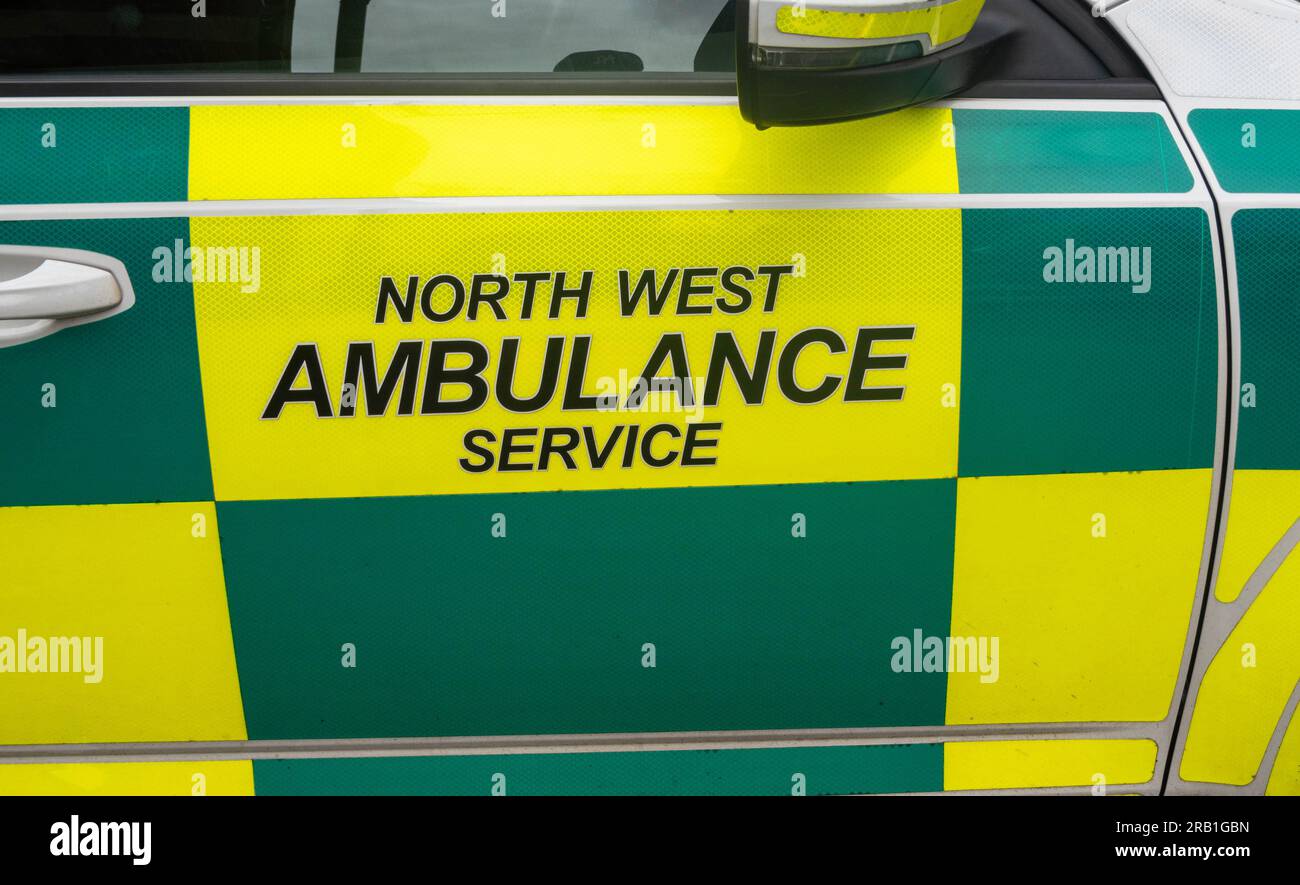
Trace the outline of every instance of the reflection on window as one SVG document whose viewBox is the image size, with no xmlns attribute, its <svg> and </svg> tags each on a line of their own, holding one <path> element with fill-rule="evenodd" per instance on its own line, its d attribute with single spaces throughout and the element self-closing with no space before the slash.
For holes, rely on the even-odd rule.
<svg viewBox="0 0 1300 885">
<path fill-rule="evenodd" d="M 0 73 L 143 72 L 147 73 L 252 72 L 411 74 L 578 73 L 595 76 L 734 70 L 734 0 L 154 0 L 6 0 L 0 8 Z"/>
</svg>

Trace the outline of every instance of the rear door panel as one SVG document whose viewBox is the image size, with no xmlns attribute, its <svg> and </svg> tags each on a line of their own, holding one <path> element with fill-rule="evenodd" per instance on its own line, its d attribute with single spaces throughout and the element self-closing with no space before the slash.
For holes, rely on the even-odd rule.
<svg viewBox="0 0 1300 885">
<path fill-rule="evenodd" d="M 1300 70 L 1290 49 L 1300 32 L 1300 12 L 1294 4 L 1231 0 L 1212 4 L 1177 0 L 1148 0 L 1107 9 L 1105 13 L 1150 67 L 1192 149 L 1218 204 L 1229 286 L 1227 327 L 1231 352 L 1224 476 L 1213 580 L 1169 776 L 1170 793 L 1300 793 L 1300 731 L 1294 714 L 1300 702 L 1300 649 L 1294 640 L 1300 617 L 1300 446 L 1300 406 L 1293 392 L 1300 381 L 1294 334 L 1300 315 L 1296 286 L 1300 240 L 1300 165 L 1293 147 L 1300 128 Z"/>
<path fill-rule="evenodd" d="M 1216 617 L 1211 623 L 1204 673 L 1197 688 L 1179 773 L 1184 781 L 1237 785 L 1273 793 L 1300 792 L 1300 731 L 1293 724 L 1300 695 L 1300 658 L 1294 640 L 1300 620 L 1300 558 L 1293 553 L 1300 538 L 1300 457 L 1295 441 L 1300 430 L 1300 409 L 1291 393 L 1300 379 L 1295 358 L 1294 331 L 1300 318 L 1300 299 L 1296 296 L 1297 248 L 1300 244 L 1300 166 L 1276 155 L 1275 139 L 1289 137 L 1300 118 L 1300 110 L 1269 108 L 1199 108 L 1189 113 L 1189 124 L 1215 175 L 1230 255 L 1239 341 L 1239 367 L 1231 493 L 1225 512 L 1224 541 L 1214 594 Z M 1235 147 L 1227 133 L 1236 132 Z"/>
</svg>

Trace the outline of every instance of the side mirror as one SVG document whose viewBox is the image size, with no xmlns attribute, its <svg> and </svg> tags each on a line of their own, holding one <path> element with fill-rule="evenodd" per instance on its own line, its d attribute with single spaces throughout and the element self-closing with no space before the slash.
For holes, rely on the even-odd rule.
<svg viewBox="0 0 1300 885">
<path fill-rule="evenodd" d="M 872 116 L 954 95 L 977 82 L 985 59 L 1012 31 L 994 18 L 980 19 L 985 0 L 736 0 L 737 71 L 739 104 L 743 118 L 761 128 L 826 123 Z"/>
</svg>

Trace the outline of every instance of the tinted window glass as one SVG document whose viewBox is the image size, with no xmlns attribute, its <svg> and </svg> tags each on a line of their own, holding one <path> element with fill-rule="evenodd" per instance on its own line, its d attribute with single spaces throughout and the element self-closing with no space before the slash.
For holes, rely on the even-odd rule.
<svg viewBox="0 0 1300 885">
<path fill-rule="evenodd" d="M 458 74 L 582 72 L 594 75 L 733 70 L 734 0 L 295 0 L 6 0 L 0 11 L 0 73 L 145 72 L 441 73 Z"/>
<path fill-rule="evenodd" d="M 187 0 L 5 0 L 0 8 L 0 71 L 65 73 L 83 71 L 289 71 L 294 0 L 212 0 L 199 8 Z"/>
</svg>

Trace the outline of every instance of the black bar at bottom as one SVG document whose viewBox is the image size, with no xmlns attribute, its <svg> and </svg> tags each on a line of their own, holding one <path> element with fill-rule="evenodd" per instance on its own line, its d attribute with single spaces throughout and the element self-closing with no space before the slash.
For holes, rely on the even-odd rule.
<svg viewBox="0 0 1300 885">
<path fill-rule="evenodd" d="M 455 870 L 515 871 L 538 875 L 590 870 L 612 879 L 653 872 L 696 879 L 702 869 L 722 865 L 732 876 L 752 867 L 770 878 L 785 864 L 809 877 L 849 869 L 870 876 L 911 869 L 918 875 L 951 869 L 991 876 L 1022 870 L 1051 874 L 1101 862 L 1150 868 L 1192 862 L 1226 868 L 1259 860 L 1286 862 L 1294 852 L 1296 802 L 1281 798 L 959 797 L 928 798 L 646 799 L 220 798 L 0 798 L 0 863 L 7 872 L 29 865 L 124 871 L 142 867 L 206 872 L 291 870 L 297 878 L 318 869 L 333 881 L 347 870 L 410 868 L 455 875 Z M 118 854 L 86 856 L 97 844 L 110 849 L 117 838 Z M 68 841 L 75 828 L 78 839 L 75 856 Z"/>
</svg>

